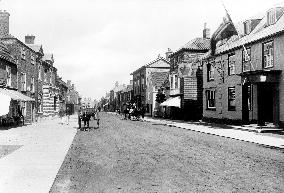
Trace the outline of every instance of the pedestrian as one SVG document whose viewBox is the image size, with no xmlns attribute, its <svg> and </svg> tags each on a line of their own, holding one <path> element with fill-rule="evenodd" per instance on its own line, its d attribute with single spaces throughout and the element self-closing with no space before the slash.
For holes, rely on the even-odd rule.
<svg viewBox="0 0 284 193">
<path fill-rule="evenodd" d="M 81 129 L 82 113 L 82 112 L 80 109 L 78 112 L 78 121 L 79 129 Z"/>
<path fill-rule="evenodd" d="M 97 125 L 99 128 L 100 120 L 100 112 L 97 108 L 96 112 L 95 117 L 97 121 Z"/>
<path fill-rule="evenodd" d="M 70 107 L 67 106 L 66 109 L 65 113 L 66 115 L 66 124 L 69 125 L 70 117 L 71 111 Z"/>
<path fill-rule="evenodd" d="M 145 106 L 143 105 L 140 111 L 142 119 L 142 121 L 144 121 L 145 111 Z"/>
<path fill-rule="evenodd" d="M 63 121 L 64 113 L 65 115 L 64 109 L 60 109 L 59 112 L 59 116 L 61 120 L 60 123 L 61 124 L 63 125 Z"/>
</svg>

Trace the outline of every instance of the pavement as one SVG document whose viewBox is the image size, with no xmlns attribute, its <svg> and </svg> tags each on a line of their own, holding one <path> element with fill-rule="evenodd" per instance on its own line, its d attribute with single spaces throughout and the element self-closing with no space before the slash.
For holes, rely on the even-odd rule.
<svg viewBox="0 0 284 193">
<path fill-rule="evenodd" d="M 225 127 L 219 127 L 212 124 L 207 124 L 199 122 L 172 121 L 168 120 L 146 117 L 145 120 L 146 121 L 152 122 L 158 124 L 162 124 L 170 126 L 199 132 L 218 136 L 230 138 L 257 144 L 274 148 L 277 148 L 284 149 L 284 137 L 278 136 L 277 135 L 271 136 L 267 136 L 262 134 L 261 135 L 259 131 L 260 130 L 255 127 L 249 126 L 230 126 L 222 125 Z M 267 129 L 272 131 L 275 129 Z"/>
<path fill-rule="evenodd" d="M 30 125 L 8 129 L 9 130 L 0 130 L 0 193 L 47 193 L 50 189 L 61 165 L 70 146 L 77 131 L 76 127 L 77 125 L 77 119 L 71 115 L 69 125 L 65 124 L 60 124 L 60 119 L 58 118 L 44 119 L 37 123 Z M 1 149 L 3 154 L 1 157 Z"/>
</svg>

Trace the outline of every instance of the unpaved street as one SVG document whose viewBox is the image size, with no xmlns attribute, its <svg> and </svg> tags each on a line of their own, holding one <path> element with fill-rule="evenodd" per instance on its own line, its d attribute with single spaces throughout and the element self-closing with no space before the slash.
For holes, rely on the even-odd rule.
<svg viewBox="0 0 284 193">
<path fill-rule="evenodd" d="M 78 131 L 59 171 L 50 192 L 55 193 L 59 192 L 78 193 L 82 192 L 91 193 L 127 192 L 132 193 L 139 192 L 152 193 L 157 192 L 161 193 L 190 192 L 284 192 L 284 150 L 272 149 L 254 144 L 196 132 L 145 122 L 122 120 L 117 116 L 106 114 L 102 114 L 101 128 L 85 131 Z"/>
</svg>

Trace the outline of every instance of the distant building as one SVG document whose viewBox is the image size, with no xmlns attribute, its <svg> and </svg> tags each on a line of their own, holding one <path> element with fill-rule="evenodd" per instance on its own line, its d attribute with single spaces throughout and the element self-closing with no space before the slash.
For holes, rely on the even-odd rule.
<svg viewBox="0 0 284 193">
<path fill-rule="evenodd" d="M 143 106 L 147 107 L 146 108 L 146 114 L 149 115 L 153 115 L 153 107 L 154 105 L 151 99 L 151 93 L 153 93 L 153 88 L 149 83 L 151 77 L 151 73 L 154 72 L 168 72 L 170 68 L 170 66 L 169 61 L 159 55 L 156 59 L 143 66 L 131 73 L 133 77 L 133 88 L 134 100 L 136 104 L 139 108 Z"/>
</svg>

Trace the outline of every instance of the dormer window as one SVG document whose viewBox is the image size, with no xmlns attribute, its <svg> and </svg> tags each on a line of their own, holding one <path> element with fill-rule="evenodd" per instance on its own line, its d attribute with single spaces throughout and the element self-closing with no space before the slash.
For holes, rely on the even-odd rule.
<svg viewBox="0 0 284 193">
<path fill-rule="evenodd" d="M 244 31 L 245 35 L 248 35 L 251 31 L 251 22 L 249 19 L 248 21 L 244 22 Z"/>
<path fill-rule="evenodd" d="M 276 9 L 272 9 L 268 11 L 267 14 L 267 24 L 268 26 L 273 24 L 276 23 Z"/>
</svg>

